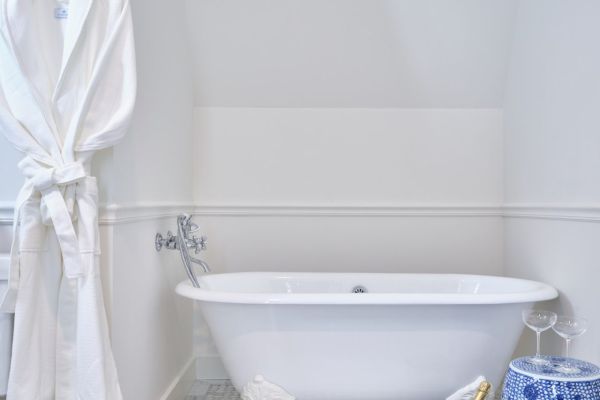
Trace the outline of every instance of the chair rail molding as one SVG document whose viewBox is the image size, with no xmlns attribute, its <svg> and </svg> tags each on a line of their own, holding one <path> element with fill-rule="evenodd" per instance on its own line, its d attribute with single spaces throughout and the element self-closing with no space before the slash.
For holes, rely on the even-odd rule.
<svg viewBox="0 0 600 400">
<path fill-rule="evenodd" d="M 192 213 L 195 208 L 194 203 L 184 202 L 138 202 L 134 203 L 112 204 L 103 204 L 99 206 L 99 221 L 100 225 L 115 225 L 140 221 L 175 217 L 182 213 Z M 0 225 L 9 225 L 13 223 L 14 213 L 14 202 L 0 202 Z"/>
<path fill-rule="evenodd" d="M 538 219 L 561 220 L 571 221 L 594 222 L 600 222 L 600 203 L 507 203 L 503 205 L 503 216 L 506 218 L 523 218 Z"/>
<path fill-rule="evenodd" d="M 0 225 L 8 225 L 12 224 L 14 215 L 14 203 L 12 202 L 4 202 L 0 201 Z"/>
<path fill-rule="evenodd" d="M 456 217 L 485 217 L 502 215 L 502 206 L 498 204 L 475 204 L 463 203 L 441 204 L 422 204 L 406 203 L 408 204 L 386 205 L 321 205 L 317 204 L 309 205 L 276 204 L 268 205 L 196 205 L 194 214 L 200 216 L 237 216 L 276 217 L 280 216 L 293 217 L 430 217 L 441 217 L 445 216 Z"/>
<path fill-rule="evenodd" d="M 377 205 L 322 205 L 316 204 L 308 205 L 274 204 L 270 205 L 242 204 L 207 205 L 188 202 L 139 202 L 119 204 L 104 204 L 99 207 L 99 221 L 101 225 L 114 225 L 140 221 L 175 217 L 183 212 L 201 216 L 244 217 L 414 217 L 494 217 L 540 219 L 591 222 L 600 222 L 600 203 L 579 204 L 575 203 L 516 203 L 498 204 L 456 203 Z M 9 225 L 13 223 L 14 209 L 14 202 L 0 202 L 0 225 Z"/>
<path fill-rule="evenodd" d="M 99 210 L 99 223 L 102 225 L 113 225 L 140 221 L 175 217 L 180 214 L 185 213 L 192 213 L 195 208 L 195 204 L 188 202 L 139 202 L 137 203 L 111 204 L 100 205 Z"/>
</svg>

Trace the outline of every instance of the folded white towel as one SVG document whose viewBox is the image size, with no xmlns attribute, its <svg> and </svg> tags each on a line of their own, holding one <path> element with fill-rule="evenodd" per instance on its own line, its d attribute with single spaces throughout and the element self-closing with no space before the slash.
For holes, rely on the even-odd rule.
<svg viewBox="0 0 600 400">
<path fill-rule="evenodd" d="M 257 375 L 253 380 L 244 386 L 241 396 L 242 400 L 295 400 L 295 397 L 288 393 L 282 388 L 265 380 L 261 375 Z M 445 400 L 473 400 L 478 390 L 481 383 L 486 380 L 484 376 L 479 376 L 475 381 L 460 389 Z M 493 393 L 490 389 L 489 399 L 493 399 Z"/>
<path fill-rule="evenodd" d="M 295 397 L 288 393 L 282 388 L 265 380 L 261 375 L 257 375 L 253 380 L 244 386 L 241 396 L 242 400 L 295 400 Z"/>
<path fill-rule="evenodd" d="M 478 390 L 479 386 L 482 382 L 486 380 L 486 378 L 480 375 L 475 381 L 460 389 L 456 392 L 447 398 L 446 400 L 473 400 Z M 491 388 L 487 398 L 492 399 L 494 398 L 493 390 Z"/>
</svg>

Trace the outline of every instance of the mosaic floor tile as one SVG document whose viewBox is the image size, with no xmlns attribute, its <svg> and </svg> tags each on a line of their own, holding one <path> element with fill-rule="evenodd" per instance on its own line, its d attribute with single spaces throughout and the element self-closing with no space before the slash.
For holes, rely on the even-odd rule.
<svg viewBox="0 0 600 400">
<path fill-rule="evenodd" d="M 241 400 L 240 396 L 232 384 L 227 380 L 198 380 L 193 385 L 188 396 L 184 400 Z"/>
<path fill-rule="evenodd" d="M 241 400 L 240 396 L 229 380 L 198 380 L 193 385 L 188 396 L 183 400 Z M 500 400 L 501 390 L 497 389 L 494 396 L 489 400 Z"/>
</svg>

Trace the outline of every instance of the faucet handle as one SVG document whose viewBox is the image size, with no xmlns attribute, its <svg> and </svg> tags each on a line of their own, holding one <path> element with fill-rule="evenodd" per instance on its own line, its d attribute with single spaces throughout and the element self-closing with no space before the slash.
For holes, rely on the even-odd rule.
<svg viewBox="0 0 600 400">
<path fill-rule="evenodd" d="M 178 217 L 178 222 L 186 235 L 194 232 L 198 230 L 199 226 L 191 221 L 192 217 L 191 215 L 187 214 L 183 214 Z"/>
<path fill-rule="evenodd" d="M 199 226 L 197 224 L 193 223 L 190 220 L 187 225 L 187 233 L 193 233 L 199 230 Z"/>
<path fill-rule="evenodd" d="M 177 248 L 176 236 L 173 235 L 171 231 L 168 231 L 166 237 L 166 238 L 161 235 L 163 234 L 158 233 L 156 234 L 155 239 L 155 247 L 156 251 L 160 251 L 161 250 L 163 246 L 167 248 L 172 250 Z"/>
<path fill-rule="evenodd" d="M 195 249 L 195 253 L 198 254 L 199 252 L 207 249 L 207 244 L 208 240 L 206 236 L 202 236 L 198 238 L 194 236 L 193 239 Z"/>
</svg>

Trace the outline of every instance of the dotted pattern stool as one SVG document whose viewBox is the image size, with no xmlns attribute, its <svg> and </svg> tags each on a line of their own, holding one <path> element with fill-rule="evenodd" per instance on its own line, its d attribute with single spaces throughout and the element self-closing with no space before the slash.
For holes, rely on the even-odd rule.
<svg viewBox="0 0 600 400">
<path fill-rule="evenodd" d="M 511 362 L 506 376 L 501 399 L 506 400 L 600 400 L 600 368 L 590 363 L 581 360 L 552 356 L 542 356 L 548 363 L 540 365 L 529 363 L 526 357 L 516 359 Z M 576 373 L 562 373 L 557 367 L 567 362 L 580 370 Z"/>
</svg>

